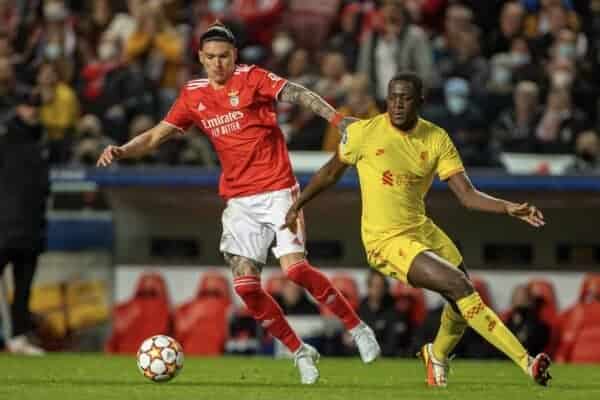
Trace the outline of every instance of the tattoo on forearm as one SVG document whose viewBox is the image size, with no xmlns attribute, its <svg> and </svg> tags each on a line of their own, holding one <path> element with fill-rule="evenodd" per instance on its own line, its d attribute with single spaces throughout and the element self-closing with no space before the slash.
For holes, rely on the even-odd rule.
<svg viewBox="0 0 600 400">
<path fill-rule="evenodd" d="M 227 263 L 231 268 L 234 278 L 243 276 L 252 275 L 259 276 L 262 270 L 262 266 L 261 264 L 242 256 L 234 255 L 227 253 L 223 253 L 224 258 Z"/>
<path fill-rule="evenodd" d="M 310 90 L 302 86 L 292 82 L 287 82 L 280 93 L 280 100 L 284 102 L 288 102 L 293 104 L 297 104 L 307 108 L 316 114 L 329 121 L 331 120 L 336 112 L 334 108 L 330 105 L 322 98 L 317 94 Z"/>
</svg>

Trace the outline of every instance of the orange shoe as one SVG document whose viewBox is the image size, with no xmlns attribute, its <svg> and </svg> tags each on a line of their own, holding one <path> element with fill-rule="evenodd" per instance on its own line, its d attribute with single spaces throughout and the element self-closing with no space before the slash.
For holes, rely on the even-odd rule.
<svg viewBox="0 0 600 400">
<path fill-rule="evenodd" d="M 528 368 L 529 374 L 537 384 L 544 386 L 548 386 L 548 381 L 552 378 L 548 370 L 551 364 L 551 360 L 549 356 L 544 353 L 539 353 L 535 358 L 531 358 L 529 364 Z"/>
<path fill-rule="evenodd" d="M 441 362 L 435 359 L 433 355 L 431 343 L 427 343 L 421 349 L 421 351 L 416 355 L 421 358 L 424 364 L 426 375 L 426 382 L 429 387 L 447 387 L 448 362 Z"/>
</svg>

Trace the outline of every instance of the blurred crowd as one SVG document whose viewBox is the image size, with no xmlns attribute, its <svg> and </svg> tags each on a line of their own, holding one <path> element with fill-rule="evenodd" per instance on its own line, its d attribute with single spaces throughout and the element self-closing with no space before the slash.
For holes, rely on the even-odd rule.
<svg viewBox="0 0 600 400">
<path fill-rule="evenodd" d="M 396 72 L 407 69 L 416 71 L 427 81 L 428 91 L 423 116 L 444 127 L 454 140 L 467 165 L 485 167 L 500 166 L 499 154 L 505 152 L 577 155 L 576 170 L 583 172 L 600 171 L 599 104 L 600 78 L 597 72 L 600 56 L 600 0 L 464 0 L 267 0 L 0 0 L 0 125 L 27 94 L 35 93 L 40 99 L 39 115 L 52 164 L 93 164 L 103 147 L 110 143 L 122 143 L 155 124 L 165 115 L 183 83 L 203 73 L 197 59 L 199 36 L 218 18 L 232 29 L 239 39 L 240 62 L 264 66 L 319 93 L 342 113 L 365 118 L 385 110 L 386 83 Z M 313 114 L 280 102 L 278 116 L 291 150 L 334 150 L 340 134 Z M 133 163 L 213 166 L 218 162 L 204 135 L 187 134 L 162 146 L 157 152 Z"/>
<path fill-rule="evenodd" d="M 267 354 L 273 352 L 273 338 L 253 319 L 245 308 L 234 304 L 230 283 L 223 273 L 210 269 L 201 275 L 196 293 L 185 302 L 173 307 L 164 277 L 155 271 L 141 274 L 131 298 L 114 306 L 112 318 L 112 332 L 106 343 L 106 351 L 113 353 L 135 353 L 142 340 L 155 334 L 170 334 L 181 343 L 188 355 L 255 354 Z M 600 274 L 588 274 L 582 280 L 579 297 L 569 308 L 560 309 L 553 282 L 545 279 L 531 279 L 513 287 L 510 305 L 506 310 L 498 310 L 486 281 L 478 276 L 472 277 L 473 283 L 485 303 L 499 314 L 510 330 L 519 338 L 530 354 L 546 351 L 559 362 L 600 362 L 599 342 L 600 334 Z M 423 290 L 410 287 L 398 281 L 392 281 L 373 269 L 365 275 L 365 289 L 361 294 L 354 276 L 343 273 L 331 274 L 332 282 L 356 309 L 361 319 L 372 327 L 386 357 L 413 357 L 422 345 L 434 339 L 438 329 L 444 304 L 440 297 L 436 303 L 427 304 Z M 303 338 L 317 347 L 322 354 L 337 356 L 357 356 L 357 351 L 353 341 L 340 322 L 326 307 L 320 306 L 303 289 L 287 279 L 282 273 L 276 272 L 263 281 L 264 288 L 275 298 L 294 327 Z M 453 353 L 461 357 L 484 359 L 505 357 L 471 329 L 467 329 L 464 336 Z"/>
</svg>

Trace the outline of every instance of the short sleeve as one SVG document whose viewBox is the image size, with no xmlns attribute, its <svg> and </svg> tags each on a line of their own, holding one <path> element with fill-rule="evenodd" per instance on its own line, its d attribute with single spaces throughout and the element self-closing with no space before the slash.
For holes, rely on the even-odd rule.
<svg viewBox="0 0 600 400">
<path fill-rule="evenodd" d="M 464 171 L 463 163 L 457 150 L 449 136 L 445 131 L 441 131 L 439 138 L 438 149 L 439 153 L 437 165 L 437 173 L 441 180 L 446 180 L 455 174 Z"/>
<path fill-rule="evenodd" d="M 258 94 L 262 97 L 268 98 L 276 101 L 280 91 L 287 82 L 287 80 L 271 72 L 255 66 L 250 72 L 251 76 L 250 77 L 252 81 L 256 82 L 256 89 Z"/>
<path fill-rule="evenodd" d="M 167 114 L 164 118 L 163 122 L 176 128 L 183 132 L 185 132 L 193 123 L 185 101 L 185 88 L 183 88 Z"/>
<path fill-rule="evenodd" d="M 361 153 L 361 149 L 365 132 L 366 121 L 359 121 L 351 124 L 344 130 L 339 146 L 339 157 L 342 162 L 349 164 L 355 164 L 359 161 Z"/>
</svg>

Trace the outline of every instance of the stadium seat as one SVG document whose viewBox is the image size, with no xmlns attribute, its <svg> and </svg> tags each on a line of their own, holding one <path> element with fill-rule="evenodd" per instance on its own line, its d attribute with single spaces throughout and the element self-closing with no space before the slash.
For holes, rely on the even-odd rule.
<svg viewBox="0 0 600 400">
<path fill-rule="evenodd" d="M 174 316 L 174 336 L 184 347 L 186 354 L 195 355 L 218 355 L 223 354 L 228 335 L 229 314 L 231 302 L 229 283 L 222 273 L 215 271 L 210 271 L 203 274 L 200 279 L 196 296 L 190 301 L 176 308 Z"/>
<path fill-rule="evenodd" d="M 557 304 L 556 295 L 553 283 L 543 279 L 535 279 L 529 281 L 528 286 L 533 297 L 542 303 L 539 306 L 539 315 L 540 319 L 550 326 L 554 326 L 558 311 Z"/>
<path fill-rule="evenodd" d="M 151 336 L 158 334 L 171 334 L 172 321 L 170 307 L 170 302 L 165 281 L 160 273 L 144 273 L 139 280 L 133 297 L 129 300 L 114 307 L 112 321 L 112 332 L 105 346 L 106 351 L 112 353 L 136 353 L 141 342 Z"/>
<path fill-rule="evenodd" d="M 229 306 L 231 304 L 232 300 L 230 285 L 229 280 L 220 272 L 213 269 L 202 274 L 199 285 L 198 294 L 200 296 L 211 296 L 220 297 L 226 301 Z"/>
<path fill-rule="evenodd" d="M 562 312 L 556 317 L 555 322 L 552 328 L 552 334 L 548 348 L 548 352 L 559 362 L 566 362 L 571 344 L 570 343 L 573 339 L 574 334 L 570 325 L 578 319 L 572 315 L 580 311 L 578 306 L 582 304 L 588 304 L 594 302 L 600 302 L 600 274 L 586 274 L 582 282 L 579 296 L 577 302 Z"/>
<path fill-rule="evenodd" d="M 600 302 L 585 304 L 579 304 L 574 307 L 563 322 L 563 329 L 560 342 L 556 354 L 556 359 L 561 362 L 584 363 L 596 363 L 600 362 Z"/>
<path fill-rule="evenodd" d="M 425 298 L 423 290 L 412 287 L 398 280 L 393 287 L 391 293 L 395 300 L 397 309 L 403 309 L 406 305 L 405 299 L 408 298 L 412 301 L 412 309 L 410 312 L 410 318 L 414 325 L 415 326 L 419 326 L 424 322 L 427 312 Z"/>
</svg>

